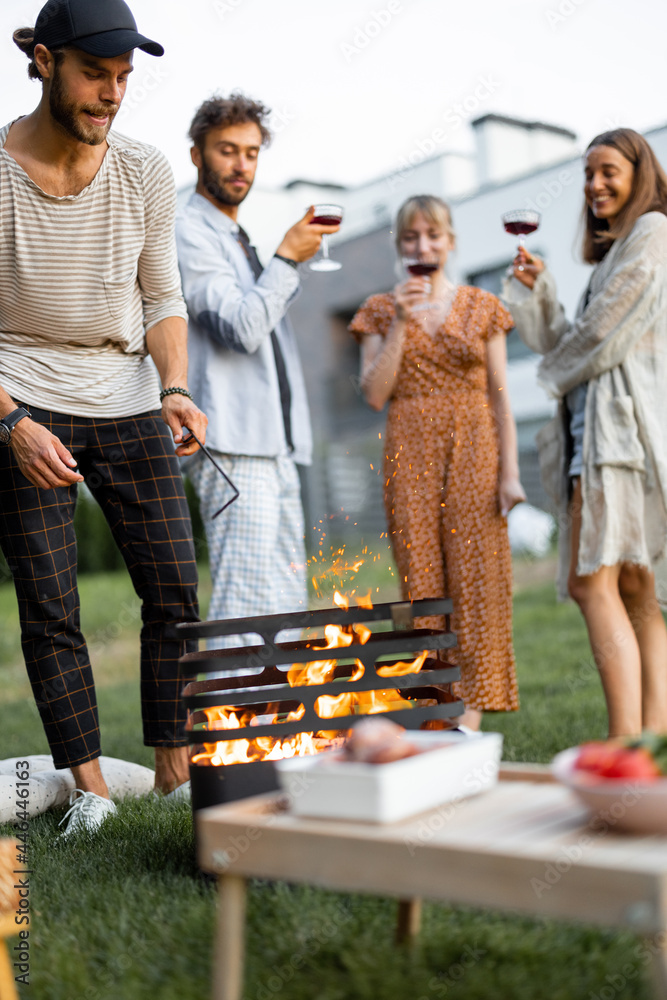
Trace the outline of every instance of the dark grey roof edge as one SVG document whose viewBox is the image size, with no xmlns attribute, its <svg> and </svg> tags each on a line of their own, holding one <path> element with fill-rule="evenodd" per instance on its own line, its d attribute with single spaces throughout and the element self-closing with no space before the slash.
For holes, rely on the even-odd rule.
<svg viewBox="0 0 667 1000">
<path fill-rule="evenodd" d="M 488 121 L 495 122 L 517 126 L 529 130 L 539 130 L 549 132 L 566 137 L 574 141 L 578 138 L 576 133 L 564 127 L 534 120 L 525 120 L 496 113 L 488 113 L 477 118 L 471 120 L 471 125 L 475 127 Z"/>
<path fill-rule="evenodd" d="M 335 190 L 348 190 L 348 186 L 339 183 L 307 180 L 302 178 L 296 178 L 282 185 L 284 190 L 289 190 L 301 185 L 316 187 L 327 188 Z"/>
</svg>

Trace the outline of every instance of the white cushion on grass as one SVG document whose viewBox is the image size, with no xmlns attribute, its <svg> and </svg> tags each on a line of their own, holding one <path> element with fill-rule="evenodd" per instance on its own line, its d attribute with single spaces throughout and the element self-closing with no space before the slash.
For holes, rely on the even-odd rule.
<svg viewBox="0 0 667 1000">
<path fill-rule="evenodd" d="M 76 787 L 70 770 L 55 770 L 51 757 L 46 754 L 0 760 L 0 823 L 17 823 L 16 813 L 22 809 L 17 803 L 25 803 L 25 810 L 31 818 L 50 809 L 68 804 L 71 791 Z M 102 756 L 99 760 L 102 772 L 112 798 L 120 799 L 149 793 L 154 786 L 154 771 L 144 766 L 114 758 Z M 20 800 L 17 794 L 17 763 L 28 762 L 29 777 L 28 796 Z"/>
</svg>

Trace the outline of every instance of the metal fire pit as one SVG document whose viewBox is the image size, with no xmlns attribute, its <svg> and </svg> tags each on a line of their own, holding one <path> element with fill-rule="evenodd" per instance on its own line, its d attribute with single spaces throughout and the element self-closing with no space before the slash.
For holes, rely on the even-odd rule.
<svg viewBox="0 0 667 1000">
<path fill-rule="evenodd" d="M 409 729 L 417 729 L 430 720 L 459 716 L 465 709 L 443 686 L 460 679 L 459 668 L 437 658 L 427 658 L 419 672 L 392 677 L 379 676 L 376 669 L 414 658 L 424 650 L 439 651 L 456 647 L 456 637 L 448 625 L 453 603 L 446 598 L 342 609 L 336 608 L 301 613 L 182 624 L 177 626 L 179 637 L 202 639 L 255 632 L 261 639 L 261 645 L 187 653 L 180 661 L 183 674 L 189 676 L 208 672 L 229 671 L 231 675 L 187 683 L 183 698 L 189 713 L 187 727 L 189 744 L 203 749 L 203 744 L 262 737 L 281 739 L 303 733 L 347 731 L 363 716 L 356 714 L 323 718 L 316 713 L 315 702 L 321 695 L 338 695 L 366 691 L 398 691 L 415 702 L 409 707 L 377 713 Z M 247 763 L 214 765 L 190 763 L 193 809 L 278 789 L 273 761 L 251 761 Z M 391 621 L 391 630 L 374 631 L 366 643 L 325 649 L 326 639 L 319 637 L 289 642 L 276 642 L 276 636 L 284 630 L 323 629 L 325 625 L 350 626 Z M 256 716 L 287 713 L 302 705 L 306 711 L 296 720 L 221 729 L 209 724 L 203 710 L 216 707 L 249 710 Z M 286 678 L 289 666 L 324 660 L 337 661 L 332 682 L 291 686 Z M 446 630 L 414 629 L 413 617 L 446 616 Z M 364 665 L 364 675 L 352 681 L 356 659 Z M 260 672 L 248 675 L 249 667 Z M 233 670 L 246 671 L 234 677 Z"/>
</svg>

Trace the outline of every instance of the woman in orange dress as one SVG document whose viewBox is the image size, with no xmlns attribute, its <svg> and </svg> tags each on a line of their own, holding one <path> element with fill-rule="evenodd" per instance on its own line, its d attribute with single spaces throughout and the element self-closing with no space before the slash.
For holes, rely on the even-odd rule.
<svg viewBox="0 0 667 1000">
<path fill-rule="evenodd" d="M 511 711 L 519 708 L 512 638 L 512 575 L 506 516 L 512 507 L 526 498 L 519 479 L 516 433 L 506 387 L 506 334 L 513 324 L 510 314 L 494 295 L 475 287 L 451 285 L 443 270 L 455 240 L 448 205 L 432 195 L 410 198 L 399 210 L 395 231 L 399 255 L 438 267 L 428 278 L 414 275 L 396 286 L 392 294 L 373 295 L 360 307 L 349 328 L 362 345 L 361 368 L 362 389 L 368 405 L 380 411 L 389 400 L 384 456 L 385 504 L 390 540 L 400 574 L 403 600 L 449 596 L 453 602 L 453 627 L 459 639 L 455 657 L 463 678 L 454 688 L 467 707 L 459 722 L 478 730 L 482 711 Z M 422 627 L 442 627 L 442 619 L 420 619 Z"/>
</svg>

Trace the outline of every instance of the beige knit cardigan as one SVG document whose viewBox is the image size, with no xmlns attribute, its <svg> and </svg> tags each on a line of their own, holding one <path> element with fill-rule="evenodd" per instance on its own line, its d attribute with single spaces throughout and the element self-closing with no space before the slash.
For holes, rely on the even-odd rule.
<svg viewBox="0 0 667 1000">
<path fill-rule="evenodd" d="M 532 292 L 514 278 L 506 280 L 502 297 L 512 313 L 520 337 L 533 350 L 544 355 L 537 377 L 548 393 L 560 402 L 558 415 L 537 434 L 543 483 L 558 510 L 559 530 L 558 596 L 567 598 L 567 579 L 571 557 L 571 539 L 565 447 L 565 410 L 561 400 L 570 389 L 587 381 L 582 474 L 582 520 L 576 573 L 587 576 L 605 565 L 629 562 L 655 570 L 660 603 L 667 604 L 667 350 L 667 216 L 652 211 L 640 217 L 626 239 L 616 241 L 592 273 L 587 306 L 582 296 L 574 322 L 568 321 L 557 299 L 554 279 L 546 269 L 538 277 Z"/>
</svg>

